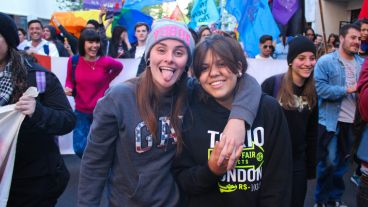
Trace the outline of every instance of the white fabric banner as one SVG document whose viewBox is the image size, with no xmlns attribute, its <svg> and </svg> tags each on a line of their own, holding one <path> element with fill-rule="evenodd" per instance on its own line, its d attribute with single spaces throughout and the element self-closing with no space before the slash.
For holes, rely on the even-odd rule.
<svg viewBox="0 0 368 207">
<path fill-rule="evenodd" d="M 254 59 L 248 58 L 247 60 L 249 65 L 247 71 L 247 73 L 253 76 L 260 84 L 267 78 L 273 75 L 285 72 L 288 68 L 286 60 L 264 60 Z M 138 67 L 140 60 L 134 59 L 117 59 L 124 64 L 123 71 L 112 81 L 110 85 L 114 85 L 135 77 Z M 51 70 L 59 79 L 63 87 L 65 84 L 68 58 L 63 58 L 51 57 L 51 64 L 52 68 Z M 59 143 L 60 149 L 62 154 L 74 154 L 72 142 L 72 132 L 68 134 L 59 137 Z M 68 97 L 69 101 L 74 109 L 74 100 L 72 97 Z"/>
<path fill-rule="evenodd" d="M 305 5 L 305 16 L 306 22 L 315 22 L 316 18 L 316 0 L 306 0 L 308 1 L 304 1 Z"/>
<path fill-rule="evenodd" d="M 15 109 L 15 104 L 0 107 L 0 207 L 6 207 L 8 199 L 12 178 L 13 172 L 16 153 L 16 148 L 19 130 L 22 123 L 25 117 L 26 116 Z M 37 97 L 38 93 L 36 87 L 30 87 L 25 93 L 33 97 Z"/>
</svg>

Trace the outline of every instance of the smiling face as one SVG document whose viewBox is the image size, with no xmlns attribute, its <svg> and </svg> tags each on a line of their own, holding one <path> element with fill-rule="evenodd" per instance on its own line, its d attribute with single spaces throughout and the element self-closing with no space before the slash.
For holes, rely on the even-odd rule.
<svg viewBox="0 0 368 207">
<path fill-rule="evenodd" d="M 301 53 L 292 61 L 291 66 L 293 80 L 296 85 L 300 86 L 304 84 L 305 79 L 309 78 L 313 72 L 314 66 L 316 63 L 316 59 L 315 55 L 311 52 L 305 52 Z"/>
<path fill-rule="evenodd" d="M 199 81 L 202 87 L 210 96 L 214 97 L 216 101 L 225 107 L 230 109 L 233 97 L 232 94 L 237 82 L 237 77 L 230 69 L 225 63 L 223 59 L 214 54 L 210 49 L 206 54 L 201 67 L 201 73 L 199 77 Z"/>
<path fill-rule="evenodd" d="M 28 30 L 29 36 L 30 34 L 30 39 L 33 41 L 40 41 L 42 37 L 43 33 L 42 26 L 37 22 L 33 22 L 35 23 L 30 24 Z"/>
<path fill-rule="evenodd" d="M 51 33 L 49 29 L 50 28 L 45 27 L 43 31 L 43 35 L 44 39 L 49 40 L 51 39 Z"/>
<path fill-rule="evenodd" d="M 181 76 L 185 69 L 189 56 L 188 51 L 185 45 L 181 42 L 177 40 L 170 39 L 166 39 L 159 42 L 153 46 L 149 54 L 150 67 L 150 71 L 152 75 L 154 84 L 158 89 L 161 93 L 165 93 L 169 91 Z"/>
<path fill-rule="evenodd" d="M 340 50 L 346 54 L 346 55 L 351 56 L 352 56 L 358 52 L 359 50 L 360 45 L 361 41 L 360 39 L 361 37 L 360 31 L 357 30 L 353 28 L 350 28 L 344 38 L 341 34 L 340 37 L 340 48 L 343 50 Z"/>
<path fill-rule="evenodd" d="M 92 58 L 92 60 L 96 58 L 98 53 L 98 51 L 100 47 L 100 42 L 96 41 L 94 41 L 86 40 L 84 44 L 85 56 L 86 57 L 91 60 Z"/>
</svg>

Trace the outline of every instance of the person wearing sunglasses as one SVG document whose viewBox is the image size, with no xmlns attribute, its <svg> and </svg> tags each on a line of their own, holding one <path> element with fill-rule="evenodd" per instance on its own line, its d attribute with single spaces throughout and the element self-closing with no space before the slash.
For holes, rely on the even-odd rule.
<svg viewBox="0 0 368 207">
<path fill-rule="evenodd" d="M 259 45 L 260 49 L 260 53 L 254 57 L 257 59 L 273 59 L 272 56 L 273 50 L 274 52 L 273 40 L 272 36 L 268 35 L 262 35 L 260 38 Z"/>
</svg>

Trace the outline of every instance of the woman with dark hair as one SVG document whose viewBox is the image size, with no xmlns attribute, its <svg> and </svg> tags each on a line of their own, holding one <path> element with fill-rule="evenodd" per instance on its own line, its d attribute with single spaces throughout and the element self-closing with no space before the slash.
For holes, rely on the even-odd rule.
<svg viewBox="0 0 368 207">
<path fill-rule="evenodd" d="M 234 98 L 233 95 L 239 86 L 240 79 L 245 78 L 245 82 L 253 82 L 254 78 L 246 73 L 248 65 L 240 44 L 232 38 L 214 34 L 202 40 L 197 46 L 194 55 L 193 68 L 195 76 L 199 80 L 200 86 L 196 87 L 192 95 L 192 102 L 184 117 L 183 141 L 184 145 L 182 153 L 178 155 L 173 164 L 173 171 L 179 186 L 187 197 L 188 202 L 185 206 L 231 206 L 235 207 L 240 205 L 252 207 L 262 206 L 283 207 L 287 206 L 290 200 L 291 172 L 291 148 L 287 124 L 281 108 L 274 99 L 266 95 L 262 96 L 259 102 L 247 96 L 244 101 L 249 104 L 258 104 L 259 108 L 254 121 L 247 132 L 244 144 L 237 149 L 241 155 L 234 169 L 229 170 L 224 166 L 216 165 L 219 154 L 224 145 L 221 134 L 228 119 Z M 250 87 L 243 90 L 252 90 Z"/>
<path fill-rule="evenodd" d="M 73 53 L 70 47 L 68 47 L 68 49 L 64 47 L 64 45 L 57 37 L 56 30 L 54 26 L 48 25 L 43 28 L 43 38 L 55 44 L 59 54 L 59 57 L 68 57 L 71 55 L 73 55 Z"/>
<path fill-rule="evenodd" d="M 92 114 L 97 102 L 104 94 L 109 87 L 110 82 L 122 71 L 123 67 L 122 63 L 119 62 L 108 56 L 104 56 L 100 44 L 100 36 L 95 30 L 89 29 L 83 30 L 79 39 L 79 54 L 77 63 L 74 70 L 72 68 L 72 60 L 74 56 L 69 58 L 67 72 L 65 87 L 65 91 L 66 95 L 71 96 L 74 90 L 75 110 L 75 114 L 77 117 L 77 121 L 76 126 L 73 132 L 73 146 L 76 154 L 81 158 L 86 144 L 86 140 L 92 120 Z"/>
<path fill-rule="evenodd" d="M 310 27 L 306 28 L 306 29 L 304 33 L 305 38 L 306 37 L 313 42 L 314 42 L 314 41 L 316 37 L 316 35 L 314 31 L 311 27 Z"/>
<path fill-rule="evenodd" d="M 200 27 L 198 31 L 198 35 L 199 41 L 197 42 L 199 42 L 206 37 L 212 34 L 211 30 L 210 29 L 207 25 L 204 25 L 200 26 Z"/>
<path fill-rule="evenodd" d="M 27 32 L 22 28 L 18 28 L 18 31 L 19 43 L 17 47 L 18 50 L 24 50 L 24 48 L 27 42 Z"/>
<path fill-rule="evenodd" d="M 114 58 L 130 58 L 130 56 L 128 52 L 131 48 L 131 45 L 128 38 L 128 34 L 126 28 L 121 26 L 115 26 L 112 33 L 112 37 L 109 43 L 108 50 L 108 55 Z"/>
<path fill-rule="evenodd" d="M 108 198 L 110 206 L 180 206 L 179 190 L 170 171 L 172 161 L 183 146 L 182 137 L 182 116 L 187 106 L 187 94 L 191 93 L 186 72 L 192 61 L 195 44 L 190 32 L 184 24 L 170 20 L 156 20 L 152 27 L 152 32 L 148 35 L 144 57 L 147 63 L 147 69 L 138 77 L 112 87 L 98 103 L 96 107 L 86 150 L 81 163 L 78 194 L 78 206 L 82 207 L 99 206 L 105 184 L 109 190 Z M 244 120 L 252 125 L 253 115 L 257 109 L 254 104 L 238 103 L 234 100 L 232 119 L 243 119 L 238 120 L 240 124 L 231 129 L 231 133 L 239 133 L 239 127 L 244 131 L 239 134 L 245 134 L 244 125 Z M 228 151 L 224 146 L 225 156 L 233 152 L 233 145 L 238 146 L 243 144 L 244 136 L 239 137 L 235 136 L 230 137 L 228 132 L 224 132 L 225 141 L 229 141 L 233 144 L 228 145 Z M 254 89 L 244 96 L 251 96 L 255 101 L 259 100 L 260 88 L 254 88 L 251 82 L 244 87 Z M 234 162 L 235 154 L 228 159 L 231 166 Z M 237 114 L 245 108 L 245 113 Z"/>
<path fill-rule="evenodd" d="M 334 48 L 338 48 L 339 46 L 339 39 L 338 35 L 337 35 L 333 33 L 331 33 L 328 37 L 327 44 L 329 44 L 333 46 Z"/>
<path fill-rule="evenodd" d="M 265 80 L 262 84 L 262 88 L 264 92 L 275 97 L 279 102 L 283 109 L 288 123 L 292 147 L 293 159 L 292 192 L 291 207 L 303 207 L 307 188 L 307 179 L 311 179 L 315 178 L 317 160 L 316 159 L 318 116 L 317 98 L 313 76 L 314 66 L 316 63 L 316 49 L 314 43 L 305 37 L 301 36 L 292 39 L 289 45 L 289 51 L 287 56 L 288 70 L 286 73 L 273 76 Z"/>
<path fill-rule="evenodd" d="M 8 201 L 1 199 L 0 206 L 23 207 L 55 206 L 58 198 L 63 192 L 67 185 L 69 178 L 69 173 L 65 166 L 57 144 L 57 136 L 69 133 L 73 128 L 75 124 L 75 117 L 61 85 L 59 81 L 55 75 L 34 62 L 28 61 L 25 55 L 18 51 L 16 47 L 19 43 L 16 26 L 12 18 L 5 14 L 0 12 L 0 20 L 1 24 L 0 31 L 0 107 L 15 105 L 14 109 L 26 115 L 20 127 L 17 143 L 15 159 Z M 37 98 L 29 96 L 24 93 L 28 87 L 37 87 L 39 94 Z M 7 190 L 2 188 L 0 190 L 3 194 Z"/>
</svg>

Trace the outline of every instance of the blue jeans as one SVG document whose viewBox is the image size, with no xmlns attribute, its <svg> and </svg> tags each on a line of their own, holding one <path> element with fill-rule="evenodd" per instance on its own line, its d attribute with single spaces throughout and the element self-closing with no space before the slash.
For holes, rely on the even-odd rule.
<svg viewBox="0 0 368 207">
<path fill-rule="evenodd" d="M 330 138 L 327 134 L 331 134 L 331 132 L 326 132 L 319 136 L 319 139 L 330 139 L 326 142 L 326 146 L 322 146 L 324 152 L 322 156 L 319 156 L 317 167 L 317 182 L 315 194 L 315 203 L 327 203 L 330 201 L 340 201 L 345 188 L 343 177 L 347 170 L 348 164 L 348 158 L 352 145 L 353 141 L 353 137 L 352 124 L 348 124 L 344 123 L 346 127 L 342 131 L 339 125 L 336 131 Z M 341 151 L 342 147 L 344 150 L 344 152 Z"/>
<path fill-rule="evenodd" d="M 76 116 L 76 125 L 73 132 L 73 148 L 75 152 L 78 157 L 82 158 L 83 153 L 86 146 L 87 140 L 87 138 L 93 118 L 92 114 L 89 114 L 85 113 L 75 110 L 74 112 Z"/>
</svg>

